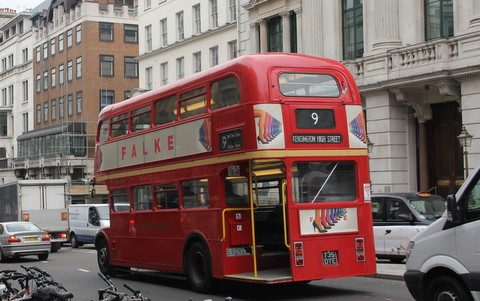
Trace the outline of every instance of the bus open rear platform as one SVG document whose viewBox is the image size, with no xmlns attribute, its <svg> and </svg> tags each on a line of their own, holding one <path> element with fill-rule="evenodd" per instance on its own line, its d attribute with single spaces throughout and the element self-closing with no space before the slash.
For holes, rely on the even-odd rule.
<svg viewBox="0 0 480 301">
<path fill-rule="evenodd" d="M 277 269 L 262 270 L 257 272 L 257 276 L 255 277 L 253 272 L 248 272 L 235 274 L 225 275 L 224 277 L 228 279 L 241 281 L 248 282 L 262 283 L 269 284 L 287 282 L 291 282 L 292 278 L 291 274 L 288 268 L 281 268 Z"/>
</svg>

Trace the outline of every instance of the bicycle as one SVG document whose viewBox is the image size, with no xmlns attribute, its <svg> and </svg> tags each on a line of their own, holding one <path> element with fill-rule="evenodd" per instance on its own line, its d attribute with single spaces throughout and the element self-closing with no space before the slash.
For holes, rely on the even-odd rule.
<svg viewBox="0 0 480 301">
<path fill-rule="evenodd" d="M 123 286 L 132 292 L 134 296 L 127 296 L 129 295 L 118 291 L 117 287 L 115 285 L 110 279 L 111 278 L 100 273 L 97 274 L 108 284 L 108 288 L 100 289 L 98 291 L 98 300 L 101 301 L 152 301 L 148 297 L 144 297 L 140 291 L 135 289 L 127 284 L 123 284 Z"/>
</svg>

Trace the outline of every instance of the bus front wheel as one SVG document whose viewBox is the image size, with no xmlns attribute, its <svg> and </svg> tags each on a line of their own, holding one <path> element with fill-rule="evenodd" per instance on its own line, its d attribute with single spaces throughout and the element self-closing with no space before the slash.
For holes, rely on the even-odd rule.
<svg viewBox="0 0 480 301">
<path fill-rule="evenodd" d="M 210 288 L 212 283 L 212 276 L 211 259 L 207 247 L 203 243 L 199 242 L 194 242 L 189 248 L 186 254 L 186 269 L 187 277 L 191 286 L 195 291 L 203 293 L 207 292 Z"/>
<path fill-rule="evenodd" d="M 108 244 L 105 239 L 101 239 L 97 245 L 97 260 L 100 272 L 105 275 L 111 276 L 115 276 L 115 269 L 110 263 L 110 256 L 109 251 Z"/>
</svg>

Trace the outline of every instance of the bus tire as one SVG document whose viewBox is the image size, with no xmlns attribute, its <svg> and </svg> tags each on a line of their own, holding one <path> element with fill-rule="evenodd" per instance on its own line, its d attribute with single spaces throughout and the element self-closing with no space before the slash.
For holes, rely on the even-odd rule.
<svg viewBox="0 0 480 301">
<path fill-rule="evenodd" d="M 431 280 L 427 286 L 426 293 L 426 301 L 447 300 L 456 300 L 469 301 L 473 299 L 467 288 L 459 281 L 455 278 L 448 275 L 439 275 Z"/>
<path fill-rule="evenodd" d="M 105 275 L 111 276 L 115 276 L 115 267 L 110 264 L 110 257 L 108 244 L 106 240 L 102 239 L 98 242 L 97 247 L 97 260 L 100 272 Z"/>
<path fill-rule="evenodd" d="M 211 260 L 209 252 L 207 248 L 203 243 L 196 241 L 189 247 L 186 253 L 186 272 L 188 280 L 190 284 L 194 291 L 202 293 L 208 292 L 211 287 L 213 281 L 212 277 L 212 273 Z"/>
</svg>

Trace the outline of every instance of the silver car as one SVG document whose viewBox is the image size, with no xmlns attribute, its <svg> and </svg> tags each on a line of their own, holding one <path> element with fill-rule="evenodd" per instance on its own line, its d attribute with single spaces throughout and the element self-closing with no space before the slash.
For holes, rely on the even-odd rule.
<svg viewBox="0 0 480 301">
<path fill-rule="evenodd" d="M 0 262 L 4 262 L 8 258 L 32 255 L 37 255 L 40 260 L 46 260 L 48 257 L 50 252 L 51 246 L 50 238 L 47 232 L 46 232 L 33 223 L 29 222 L 2 222 L 0 225 Z"/>
</svg>

